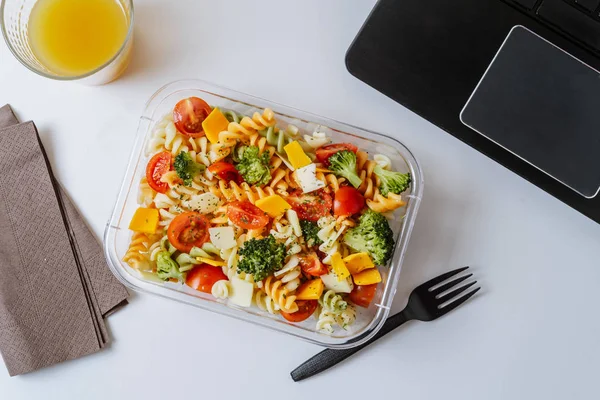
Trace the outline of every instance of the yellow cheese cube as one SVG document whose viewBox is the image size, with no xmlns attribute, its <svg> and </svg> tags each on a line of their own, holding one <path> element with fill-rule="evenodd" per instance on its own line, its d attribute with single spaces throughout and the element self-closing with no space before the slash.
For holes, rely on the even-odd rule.
<svg viewBox="0 0 600 400">
<path fill-rule="evenodd" d="M 382 279 L 378 269 L 374 268 L 373 269 L 369 269 L 361 272 L 353 276 L 354 283 L 358 285 L 369 285 L 378 283 L 382 281 Z"/>
<path fill-rule="evenodd" d="M 343 259 L 350 273 L 353 275 L 357 274 L 367 269 L 374 268 L 375 266 L 368 254 L 364 252 L 362 253 L 358 253 L 352 254 L 348 256 Z"/>
<path fill-rule="evenodd" d="M 273 195 L 260 199 L 255 202 L 255 205 L 270 216 L 270 217 L 275 218 L 284 214 L 287 210 L 291 208 L 290 204 L 285 201 L 281 196 L 277 195 Z"/>
<path fill-rule="evenodd" d="M 298 300 L 318 300 L 321 296 L 324 289 L 323 281 L 319 278 L 312 280 L 307 282 L 301 285 L 297 290 L 296 295 Z"/>
<path fill-rule="evenodd" d="M 229 123 L 227 119 L 219 109 L 215 108 L 202 123 L 203 130 L 206 136 L 211 143 L 217 143 L 219 134 L 223 131 L 227 130 Z"/>
<path fill-rule="evenodd" d="M 286 153 L 290 162 L 294 168 L 294 169 L 298 169 L 306 166 L 312 163 L 311 159 L 307 156 L 301 146 L 297 141 L 293 141 L 284 147 Z"/>
<path fill-rule="evenodd" d="M 202 257 L 198 257 L 195 259 L 201 263 L 205 263 L 208 264 L 212 266 L 219 267 L 225 266 L 227 264 L 223 261 L 219 260 L 215 260 L 208 258 Z"/>
<path fill-rule="evenodd" d="M 156 233 L 157 226 L 159 221 L 159 212 L 157 209 L 143 208 L 138 208 L 135 213 L 129 225 L 129 229 L 138 232 L 152 234 Z"/>
<path fill-rule="evenodd" d="M 340 253 L 336 251 L 331 257 L 331 263 L 332 269 L 337 278 L 338 281 L 342 281 L 349 277 L 350 273 L 343 260 Z"/>
</svg>

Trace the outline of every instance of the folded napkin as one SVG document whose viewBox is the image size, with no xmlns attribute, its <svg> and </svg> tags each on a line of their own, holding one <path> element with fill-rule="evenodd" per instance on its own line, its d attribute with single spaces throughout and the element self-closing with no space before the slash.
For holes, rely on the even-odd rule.
<svg viewBox="0 0 600 400">
<path fill-rule="evenodd" d="M 11 376 L 29 372 L 67 360 L 96 352 L 105 346 L 109 339 L 103 318 L 127 302 L 128 293 L 108 269 L 101 247 L 64 191 L 53 176 L 48 159 L 33 122 L 19 123 L 8 105 L 0 108 L 0 212 L 0 351 Z"/>
</svg>

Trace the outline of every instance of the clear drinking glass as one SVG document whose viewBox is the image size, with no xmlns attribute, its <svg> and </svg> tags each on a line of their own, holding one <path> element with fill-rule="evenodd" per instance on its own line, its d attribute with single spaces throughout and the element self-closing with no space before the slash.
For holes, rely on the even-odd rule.
<svg viewBox="0 0 600 400">
<path fill-rule="evenodd" d="M 107 62 L 103 65 L 82 75 L 72 76 L 59 75 L 51 71 L 39 61 L 32 50 L 29 42 L 28 29 L 28 22 L 33 7 L 38 0 L 0 0 L 0 24 L 4 38 L 11 52 L 25 67 L 38 74 L 45 77 L 58 80 L 75 81 L 90 85 L 101 85 L 117 79 L 126 69 L 129 62 L 133 40 L 133 20 L 134 12 L 132 0 L 117 0 L 121 5 L 126 15 L 128 23 L 128 31 L 124 42 L 118 52 Z"/>
</svg>

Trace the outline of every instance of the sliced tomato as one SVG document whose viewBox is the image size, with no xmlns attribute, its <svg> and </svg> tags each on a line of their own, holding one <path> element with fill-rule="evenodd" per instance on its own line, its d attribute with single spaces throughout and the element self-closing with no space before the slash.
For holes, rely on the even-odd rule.
<svg viewBox="0 0 600 400">
<path fill-rule="evenodd" d="M 303 272 L 308 275 L 317 277 L 328 273 L 328 268 L 320 260 L 318 255 L 314 251 L 304 255 L 299 255 L 299 260 L 300 266 Z"/>
<path fill-rule="evenodd" d="M 227 276 L 223 273 L 221 268 L 212 266 L 208 264 L 202 264 L 195 267 L 190 271 L 188 273 L 186 277 L 186 284 L 196 290 L 207 293 L 211 293 L 212 288 L 215 283 L 221 280 L 228 280 Z"/>
<path fill-rule="evenodd" d="M 243 180 L 241 174 L 237 170 L 233 164 L 224 161 L 220 161 L 215 163 L 208 167 L 209 172 L 228 182 L 234 181 L 238 184 L 242 184 Z"/>
<path fill-rule="evenodd" d="M 311 193 L 303 194 L 301 190 L 295 190 L 288 196 L 287 201 L 298 214 L 298 218 L 315 222 L 322 216 L 330 215 L 333 202 L 331 195 L 321 189 Z"/>
<path fill-rule="evenodd" d="M 378 284 L 374 284 L 370 285 L 355 285 L 352 291 L 349 296 L 349 299 L 355 304 L 362 307 L 367 308 L 372 301 L 375 295 L 377 288 Z"/>
<path fill-rule="evenodd" d="M 244 229 L 259 229 L 265 227 L 269 222 L 269 216 L 263 211 L 248 201 L 236 201 L 228 204 L 227 214 L 228 218 L 237 226 Z"/>
<path fill-rule="evenodd" d="M 363 195 L 355 188 L 349 186 L 345 186 L 339 188 L 335 194 L 334 205 L 334 214 L 336 217 L 341 216 L 347 216 L 355 214 L 361 211 L 365 205 L 365 200 Z"/>
<path fill-rule="evenodd" d="M 172 169 L 173 159 L 170 152 L 164 151 L 153 156 L 148 163 L 146 170 L 146 178 L 148 183 L 152 189 L 159 193 L 166 193 L 169 187 L 167 183 L 160 180 L 164 174 Z"/>
<path fill-rule="evenodd" d="M 336 144 L 332 144 L 320 147 L 316 151 L 316 156 L 318 161 L 322 163 L 326 166 L 329 166 L 329 157 L 338 152 L 342 151 L 347 150 L 357 153 L 358 147 L 352 144 L 348 143 L 338 143 Z"/>
<path fill-rule="evenodd" d="M 203 130 L 202 123 L 212 111 L 211 107 L 203 100 L 197 97 L 191 97 L 179 101 L 176 105 L 173 112 L 173 120 L 178 131 L 190 137 L 201 137 L 205 135 Z"/>
<path fill-rule="evenodd" d="M 297 300 L 296 303 L 298 306 L 298 311 L 292 313 L 288 313 L 281 311 L 281 315 L 288 321 L 293 322 L 300 322 L 305 320 L 311 316 L 315 311 L 318 305 L 318 300 Z"/>
<path fill-rule="evenodd" d="M 201 247 L 209 238 L 209 221 L 200 213 L 192 211 L 193 212 L 186 212 L 175 217 L 170 224 L 167 230 L 167 236 L 170 243 L 178 250 L 182 252 L 189 253 L 193 247 Z"/>
</svg>

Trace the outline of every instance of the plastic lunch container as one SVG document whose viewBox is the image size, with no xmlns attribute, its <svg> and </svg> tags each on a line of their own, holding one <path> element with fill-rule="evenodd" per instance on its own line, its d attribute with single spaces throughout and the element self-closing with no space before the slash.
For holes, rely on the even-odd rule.
<svg viewBox="0 0 600 400">
<path fill-rule="evenodd" d="M 104 238 L 104 250 L 111 270 L 122 283 L 136 291 L 157 295 L 246 321 L 295 336 L 316 344 L 331 348 L 349 348 L 361 344 L 377 333 L 388 316 L 397 286 L 406 249 L 422 196 L 423 184 L 422 171 L 413 154 L 402 144 L 391 137 L 342 123 L 198 80 L 184 80 L 171 83 L 158 90 L 149 100 L 141 118 L 130 160 L 114 209 L 106 228 Z M 122 261 L 130 242 L 132 233 L 127 227 L 138 205 L 138 189 L 140 180 L 144 175 L 148 159 L 145 155 L 146 146 L 154 126 L 165 115 L 171 112 L 178 101 L 191 96 L 201 97 L 211 105 L 249 115 L 268 107 L 274 111 L 279 125 L 284 127 L 290 124 L 296 125 L 303 134 L 310 134 L 316 130 L 326 132 L 334 142 L 350 142 L 373 155 L 378 153 L 386 155 L 391 159 L 393 170 L 412 173 L 411 194 L 403 195 L 408 204 L 395 212 L 389 223 L 395 235 L 395 250 L 389 267 L 379 267 L 383 279 L 369 308 L 357 307 L 357 321 L 346 330 L 339 328 L 331 335 L 315 331 L 316 320 L 312 317 L 301 323 L 289 323 L 278 315 L 272 315 L 254 306 L 250 308 L 238 307 L 181 284 L 146 279 L 143 275 Z"/>
</svg>

